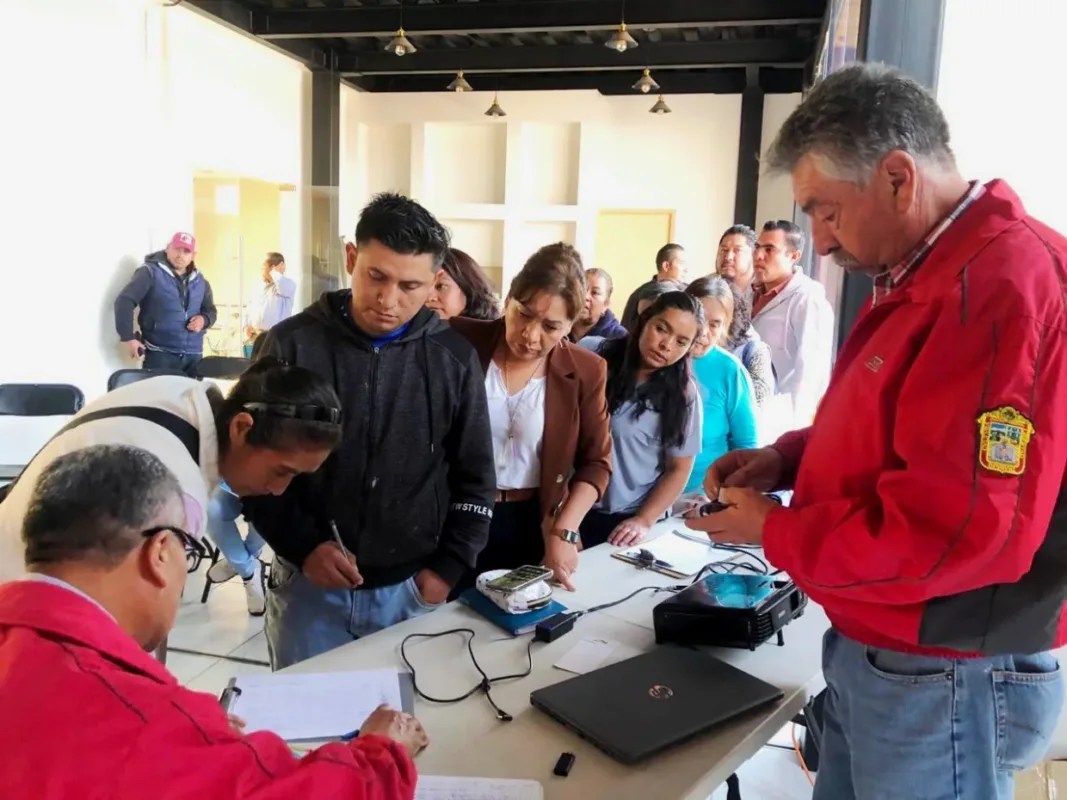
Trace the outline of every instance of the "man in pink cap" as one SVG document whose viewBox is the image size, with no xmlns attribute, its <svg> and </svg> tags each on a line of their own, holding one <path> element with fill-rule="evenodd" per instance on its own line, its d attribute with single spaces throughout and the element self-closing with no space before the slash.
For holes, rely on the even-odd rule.
<svg viewBox="0 0 1067 800">
<path fill-rule="evenodd" d="M 132 359 L 144 358 L 143 369 L 180 371 L 195 377 L 196 367 L 202 357 L 204 331 L 215 323 L 217 314 L 210 285 L 195 266 L 196 240 L 190 233 L 179 232 L 174 234 L 165 250 L 149 254 L 114 302 L 115 325 L 118 336 Z M 134 309 L 139 309 L 139 335 L 134 330 Z"/>
</svg>

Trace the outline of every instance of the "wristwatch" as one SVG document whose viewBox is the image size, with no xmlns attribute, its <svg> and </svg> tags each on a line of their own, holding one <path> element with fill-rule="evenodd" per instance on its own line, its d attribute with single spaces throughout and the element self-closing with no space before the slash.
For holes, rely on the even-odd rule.
<svg viewBox="0 0 1067 800">
<path fill-rule="evenodd" d="M 578 544 L 580 541 L 580 536 L 578 532 L 572 530 L 562 529 L 553 532 L 565 542 L 572 544 Z"/>
</svg>

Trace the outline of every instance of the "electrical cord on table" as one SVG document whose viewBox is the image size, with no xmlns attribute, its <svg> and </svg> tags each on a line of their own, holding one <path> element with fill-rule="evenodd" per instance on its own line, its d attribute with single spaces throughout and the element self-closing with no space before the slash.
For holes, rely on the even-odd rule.
<svg viewBox="0 0 1067 800">
<path fill-rule="evenodd" d="M 530 639 L 527 646 L 527 667 L 523 672 L 494 677 L 490 677 L 478 662 L 473 649 L 473 642 L 477 632 L 469 628 L 456 628 L 434 633 L 412 633 L 403 639 L 400 646 L 401 659 L 411 674 L 413 689 L 419 697 L 429 702 L 440 704 L 449 704 L 463 701 L 482 691 L 499 721 L 510 722 L 514 718 L 502 709 L 491 696 L 491 689 L 494 684 L 509 680 L 518 680 L 529 676 L 532 672 L 532 650 L 534 639 Z M 422 691 L 417 682 L 416 670 L 406 654 L 406 646 L 413 639 L 426 640 L 457 634 L 470 636 L 466 640 L 467 650 L 473 665 L 483 679 L 463 695 L 449 698 L 440 698 L 429 695 Z M 706 564 L 688 584 L 661 586 L 645 586 L 635 590 L 623 598 L 570 613 L 575 621 L 587 615 L 617 606 L 644 592 L 679 592 L 697 583 L 708 573 L 729 574 L 739 570 L 746 570 L 763 575 L 773 575 L 767 562 L 746 547 L 720 544 L 713 544 L 716 549 L 738 553 L 755 560 L 758 565 L 742 562 L 720 561 Z"/>
<path fill-rule="evenodd" d="M 532 673 L 532 648 L 534 640 L 530 639 L 527 648 L 528 664 L 524 672 L 494 677 L 490 677 L 479 664 L 473 650 L 473 641 L 477 633 L 471 628 L 456 628 L 434 633 L 413 633 L 403 639 L 400 646 L 401 659 L 411 674 L 413 689 L 419 697 L 429 702 L 440 704 L 449 704 L 463 701 L 480 691 L 484 693 L 487 700 L 494 710 L 497 719 L 503 722 L 511 722 L 514 718 L 502 709 L 492 698 L 491 689 L 494 684 L 504 681 L 525 678 Z M 450 698 L 439 698 L 428 695 L 419 688 L 416 677 L 416 671 L 406 654 L 406 645 L 413 639 L 432 639 L 453 634 L 469 634 L 466 644 L 471 661 L 482 679 L 478 684 L 462 695 Z"/>
</svg>

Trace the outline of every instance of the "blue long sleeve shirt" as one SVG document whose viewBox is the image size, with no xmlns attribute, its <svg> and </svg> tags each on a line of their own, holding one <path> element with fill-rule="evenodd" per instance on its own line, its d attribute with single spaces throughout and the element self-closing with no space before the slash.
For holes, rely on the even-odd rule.
<svg viewBox="0 0 1067 800">
<path fill-rule="evenodd" d="M 693 371 L 700 390 L 703 407 L 702 445 L 686 488 L 687 492 L 699 489 L 702 485 L 706 470 L 714 461 L 730 450 L 757 447 L 757 430 L 754 394 L 746 369 L 738 358 L 717 346 L 710 349 L 703 357 L 692 360 Z"/>
</svg>

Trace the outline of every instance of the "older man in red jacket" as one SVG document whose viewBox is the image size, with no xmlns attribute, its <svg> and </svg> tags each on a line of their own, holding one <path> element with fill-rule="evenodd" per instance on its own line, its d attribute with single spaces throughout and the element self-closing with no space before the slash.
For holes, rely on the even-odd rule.
<svg viewBox="0 0 1067 800">
<path fill-rule="evenodd" d="M 969 183 L 959 174 L 949 147 L 948 126 L 934 99 L 917 83 L 885 67 L 861 64 L 833 74 L 815 88 L 783 126 L 768 157 L 772 167 L 791 172 L 797 202 L 811 218 L 816 248 L 846 268 L 876 275 L 874 293 L 840 352 L 833 378 L 812 426 L 783 436 L 772 448 L 729 454 L 709 469 L 705 488 L 730 508 L 693 523 L 719 541 L 763 543 L 767 557 L 824 607 L 833 625 L 824 642 L 824 671 L 828 687 L 822 754 L 815 800 L 906 798 L 918 800 L 1010 798 L 1012 775 L 1044 755 L 1064 698 L 1058 662 L 1048 651 L 1067 642 L 1067 495 L 1063 490 L 1067 455 L 1067 239 L 1031 217 L 1005 182 Z M 782 509 L 759 492 L 794 487 L 792 507 Z"/>
<path fill-rule="evenodd" d="M 187 549 L 199 545 L 186 531 L 182 492 L 177 480 L 155 456 L 132 447 L 95 446 L 58 458 L 39 479 L 23 527 L 31 579 L 0 585 L 0 764 L 0 796 L 41 800 L 106 797 L 121 800 L 196 798 L 240 798 L 250 800 L 315 797 L 361 800 L 411 800 L 417 779 L 412 756 L 426 744 L 425 732 L 412 717 L 382 707 L 361 726 L 361 736 L 350 744 L 328 744 L 297 760 L 280 738 L 267 732 L 244 735 L 234 730 L 215 697 L 183 689 L 150 653 L 172 628 L 185 580 Z"/>
</svg>

